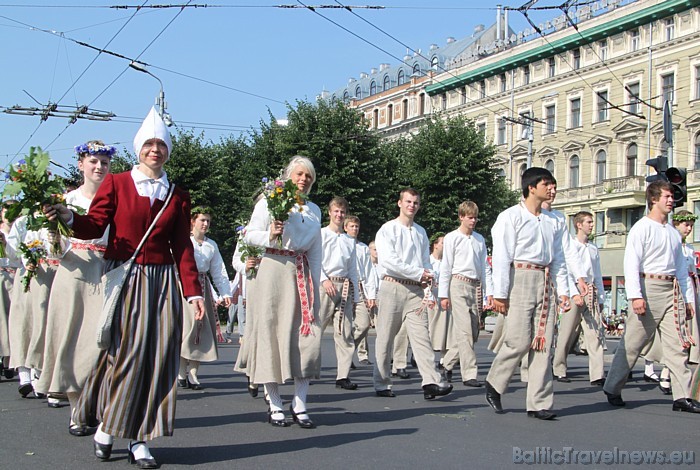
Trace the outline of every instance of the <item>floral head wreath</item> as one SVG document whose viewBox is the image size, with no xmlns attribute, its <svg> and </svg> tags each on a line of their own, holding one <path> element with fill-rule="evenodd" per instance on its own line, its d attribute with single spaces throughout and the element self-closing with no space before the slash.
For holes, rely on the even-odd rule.
<svg viewBox="0 0 700 470">
<path fill-rule="evenodd" d="M 75 151 L 78 156 L 83 154 L 96 155 L 104 155 L 111 158 L 117 151 L 116 147 L 112 146 L 103 145 L 92 142 L 89 142 L 75 147 Z"/>
<path fill-rule="evenodd" d="M 693 214 L 674 214 L 672 218 L 674 222 L 695 222 L 697 219 L 699 217 Z"/>
</svg>

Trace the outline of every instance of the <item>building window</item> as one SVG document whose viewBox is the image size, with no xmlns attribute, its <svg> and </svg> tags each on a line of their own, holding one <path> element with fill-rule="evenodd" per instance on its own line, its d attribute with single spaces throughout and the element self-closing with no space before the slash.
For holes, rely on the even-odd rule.
<svg viewBox="0 0 700 470">
<path fill-rule="evenodd" d="M 383 80 L 383 91 L 387 91 L 390 87 L 390 80 L 389 75 L 385 75 L 385 76 Z"/>
<path fill-rule="evenodd" d="M 638 114 L 640 110 L 639 109 L 640 99 L 639 101 L 640 87 L 640 83 L 633 83 L 628 85 L 627 84 L 628 98 L 627 96 L 628 106 L 628 111 L 634 114 Z"/>
<path fill-rule="evenodd" d="M 555 76 L 556 72 L 556 62 L 555 57 L 552 57 L 548 59 L 548 74 L 549 78 L 551 78 Z"/>
<path fill-rule="evenodd" d="M 598 54 L 601 61 L 606 61 L 607 59 L 608 48 L 606 39 L 605 39 L 598 42 Z"/>
<path fill-rule="evenodd" d="M 575 188 L 579 187 L 579 180 L 580 162 L 578 156 L 574 155 L 571 158 L 569 162 L 569 188 Z"/>
<path fill-rule="evenodd" d="M 607 90 L 596 92 L 597 98 L 597 118 L 596 122 L 603 122 L 608 120 L 608 94 Z"/>
<path fill-rule="evenodd" d="M 531 115 L 529 111 L 519 113 L 520 119 L 520 138 L 525 139 L 529 138 L 529 130 L 532 123 L 530 117 Z"/>
<path fill-rule="evenodd" d="M 674 39 L 675 35 L 675 23 L 674 18 L 669 18 L 664 21 L 664 33 L 665 39 L 666 41 L 670 41 Z"/>
<path fill-rule="evenodd" d="M 402 102 L 402 119 L 405 120 L 408 118 L 408 100 L 406 99 L 405 98 Z"/>
<path fill-rule="evenodd" d="M 498 118 L 497 125 L 497 145 L 501 145 L 506 143 L 506 120 L 502 118 Z"/>
<path fill-rule="evenodd" d="M 700 66 L 696 66 L 695 69 L 695 99 L 700 99 Z"/>
<path fill-rule="evenodd" d="M 642 207 L 628 208 L 626 211 L 626 230 L 629 231 L 644 215 L 644 206 L 640 206 Z"/>
<path fill-rule="evenodd" d="M 501 74 L 500 75 L 500 90 L 501 92 L 505 92 L 507 89 L 507 80 L 506 75 L 507 74 L 503 73 Z"/>
<path fill-rule="evenodd" d="M 555 105 L 550 105 L 545 107 L 545 117 L 546 121 L 545 128 L 545 133 L 550 134 L 555 132 L 555 125 L 556 117 L 555 113 L 556 109 L 555 110 Z"/>
<path fill-rule="evenodd" d="M 581 127 L 581 98 L 575 98 L 570 101 L 570 128 L 576 128 Z"/>
<path fill-rule="evenodd" d="M 603 248 L 604 237 L 606 229 L 606 218 L 605 211 L 595 212 L 595 237 L 594 242 L 599 248 Z"/>
<path fill-rule="evenodd" d="M 405 82 L 405 74 L 402 68 L 398 72 L 397 79 L 397 83 L 399 86 L 404 84 Z"/>
<path fill-rule="evenodd" d="M 343 95 L 343 100 L 344 102 L 348 102 L 349 100 L 349 94 L 347 90 L 346 90 Z"/>
<path fill-rule="evenodd" d="M 637 51 L 640 47 L 641 40 L 639 27 L 635 29 L 630 31 L 630 48 L 632 52 Z"/>
<path fill-rule="evenodd" d="M 445 93 L 444 92 L 441 96 L 441 110 L 444 111 L 447 109 L 447 94 Z"/>
<path fill-rule="evenodd" d="M 431 62 L 431 66 L 432 70 L 437 71 L 438 69 L 438 60 L 437 56 L 436 56 L 432 58 Z"/>
<path fill-rule="evenodd" d="M 663 101 L 669 101 L 672 105 L 674 101 L 674 73 L 670 73 L 662 76 L 662 88 L 661 93 Z"/>
<path fill-rule="evenodd" d="M 528 85 L 530 82 L 530 69 L 529 65 L 525 65 L 523 68 L 523 85 Z"/>
<path fill-rule="evenodd" d="M 372 80 L 370 84 L 370 96 L 372 96 L 376 94 L 377 92 L 377 88 L 376 81 Z"/>
<path fill-rule="evenodd" d="M 545 169 L 547 169 L 553 176 L 554 174 L 554 162 L 552 159 L 548 159 L 545 163 Z"/>
<path fill-rule="evenodd" d="M 419 115 L 421 115 L 421 116 L 425 114 L 425 93 L 421 93 L 419 96 Z"/>
<path fill-rule="evenodd" d="M 466 87 L 464 88 L 459 90 L 461 100 L 460 100 L 462 105 L 465 105 L 467 102 L 467 89 Z"/>
<path fill-rule="evenodd" d="M 483 136 L 484 138 L 486 135 L 486 123 L 484 122 L 482 122 L 477 124 L 477 132 Z"/>
<path fill-rule="evenodd" d="M 520 167 L 519 172 L 520 181 L 522 182 L 522 176 L 527 169 L 527 165 L 526 164 L 522 164 Z"/>
<path fill-rule="evenodd" d="M 358 86 L 355 91 L 355 96 L 358 100 L 361 99 L 362 99 L 362 91 L 360 86 Z"/>
<path fill-rule="evenodd" d="M 486 84 L 485 80 L 481 80 L 479 83 L 479 98 L 485 98 L 486 96 Z"/>
<path fill-rule="evenodd" d="M 581 52 L 580 48 L 579 48 L 572 50 L 572 56 L 573 68 L 574 70 L 578 70 L 581 66 Z"/>
<path fill-rule="evenodd" d="M 694 144 L 694 169 L 696 170 L 700 169 L 700 132 L 695 135 Z"/>
<path fill-rule="evenodd" d="M 596 166 L 596 184 L 602 184 L 606 178 L 606 152 L 603 150 L 599 150 L 596 154 L 595 162 Z"/>
<path fill-rule="evenodd" d="M 635 176 L 636 174 L 637 159 L 638 153 L 638 149 L 637 144 L 633 143 L 628 146 L 627 151 L 627 176 Z"/>
<path fill-rule="evenodd" d="M 413 67 L 413 74 L 415 75 L 419 75 L 421 72 L 420 64 L 419 63 L 415 63 Z"/>
<path fill-rule="evenodd" d="M 391 104 L 390 103 L 387 107 L 387 126 L 391 126 L 393 122 L 393 105 Z"/>
<path fill-rule="evenodd" d="M 373 128 L 376 130 L 378 128 L 379 118 L 379 110 L 377 109 L 376 108 L 373 112 Z"/>
</svg>

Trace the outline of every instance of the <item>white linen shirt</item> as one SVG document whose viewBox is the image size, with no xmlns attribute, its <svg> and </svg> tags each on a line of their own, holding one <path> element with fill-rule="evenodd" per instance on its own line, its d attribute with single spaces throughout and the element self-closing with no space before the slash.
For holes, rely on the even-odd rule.
<svg viewBox="0 0 700 470">
<path fill-rule="evenodd" d="M 569 293 L 562 243 L 562 237 L 566 234 L 553 215 L 546 211 L 542 211 L 539 216 L 533 214 L 521 203 L 500 213 L 492 229 L 493 250 L 492 263 L 493 275 L 494 297 L 498 299 L 507 299 L 509 295 L 510 283 L 510 272 L 512 263 L 516 261 L 550 267 L 551 276 L 556 279 L 557 293 L 560 297 Z"/>
<path fill-rule="evenodd" d="M 83 209 L 87 212 L 89 210 L 92 200 L 84 196 L 80 188 L 78 188 L 66 194 L 65 199 L 66 204 Z M 77 243 L 82 243 L 106 246 L 109 238 L 109 226 L 108 226 L 101 238 L 96 239 L 86 240 L 71 238 L 64 243 L 62 237 L 62 244 L 64 248 L 64 253 L 67 253 L 71 248 L 71 243 L 74 239 Z"/>
<path fill-rule="evenodd" d="M 355 248 L 355 252 L 357 264 L 358 279 L 362 284 L 363 291 L 365 296 L 368 300 L 375 300 L 377 288 L 373 266 L 369 249 L 367 245 L 357 240 Z"/>
<path fill-rule="evenodd" d="M 228 274 L 216 242 L 206 237 L 201 244 L 192 236 L 190 238 L 193 244 L 194 252 L 194 256 L 198 271 L 201 273 L 210 273 L 212 278 L 213 284 L 217 289 L 219 297 L 232 297 L 231 287 L 229 283 Z"/>
<path fill-rule="evenodd" d="M 491 267 L 487 260 L 487 251 L 485 241 L 482 235 L 477 232 L 473 231 L 471 235 L 467 235 L 457 229 L 445 235 L 443 247 L 443 256 L 440 268 L 438 298 L 449 298 L 449 288 L 452 275 L 457 274 L 481 281 L 485 297 L 493 294 L 493 285 Z"/>
<path fill-rule="evenodd" d="M 653 220 L 647 215 L 638 221 L 630 230 L 628 234 L 624 257 L 624 269 L 626 294 L 628 299 L 636 299 L 643 298 L 641 290 L 640 273 L 669 275 L 676 276 L 685 299 L 689 303 L 694 303 L 694 294 L 692 285 L 689 281 L 687 262 L 682 249 L 681 236 L 671 223 L 662 224 Z"/>
<path fill-rule="evenodd" d="M 386 275 L 394 278 L 417 281 L 421 280 L 425 269 L 433 271 L 430 261 L 429 241 L 425 230 L 419 225 L 414 223 L 410 226 L 406 226 L 394 219 L 384 224 L 377 233 L 375 240 L 378 256 L 378 263 L 382 277 Z"/>
<path fill-rule="evenodd" d="M 562 246 L 567 270 L 573 275 L 576 280 L 580 278 L 585 278 L 585 273 L 581 268 L 582 260 L 577 250 L 573 246 L 574 238 L 568 229 L 565 215 L 559 211 L 554 209 L 548 210 L 542 209 L 542 212 L 546 212 L 555 218 L 560 228 L 565 233 L 562 237 Z"/>
<path fill-rule="evenodd" d="M 165 171 L 163 171 L 161 177 L 157 179 L 154 179 L 149 177 L 139 170 L 139 166 L 135 165 L 131 171 L 131 176 L 135 184 L 136 189 L 139 195 L 143 197 L 149 197 L 151 207 L 156 199 L 164 201 L 166 198 L 170 184 Z"/>
<path fill-rule="evenodd" d="M 344 233 L 337 233 L 333 231 L 328 227 L 321 228 L 322 248 L 322 268 L 320 282 L 328 281 L 330 277 L 337 277 L 348 278 L 354 287 L 354 303 L 359 302 L 360 298 L 359 292 L 359 288 L 355 240 Z"/>
<path fill-rule="evenodd" d="M 598 297 L 597 302 L 603 305 L 605 298 L 605 293 L 602 278 L 602 274 L 600 266 L 600 257 L 598 248 L 595 244 L 588 242 L 582 244 L 579 240 L 574 238 L 571 242 L 571 246 L 577 251 L 581 259 L 582 265 L 582 269 L 585 273 L 584 280 L 588 283 L 593 283 L 598 291 Z M 575 295 L 580 294 L 577 283 L 577 279 L 575 279 L 573 274 L 569 271 L 568 275 L 569 279 L 569 287 L 571 295 Z"/>
</svg>

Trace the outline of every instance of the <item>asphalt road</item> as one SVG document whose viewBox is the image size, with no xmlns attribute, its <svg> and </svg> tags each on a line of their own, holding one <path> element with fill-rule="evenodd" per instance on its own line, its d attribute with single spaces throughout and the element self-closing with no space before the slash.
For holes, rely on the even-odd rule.
<svg viewBox="0 0 700 470">
<path fill-rule="evenodd" d="M 200 377 L 205 390 L 179 392 L 175 436 L 151 441 L 152 453 L 163 467 L 316 469 L 321 468 L 404 468 L 508 468 L 519 458 L 527 462 L 536 450 L 541 457 L 568 447 L 582 451 L 665 451 L 667 458 L 673 450 L 700 453 L 699 437 L 700 415 L 672 412 L 671 399 L 641 379 L 643 363 L 639 361 L 633 379 L 622 393 L 629 406 L 615 410 L 608 405 L 600 387 L 589 385 L 586 357 L 569 356 L 571 384 L 555 383 L 555 410 L 560 417 L 547 423 L 525 416 L 525 389 L 516 372 L 508 394 L 502 398 L 506 414 L 496 415 L 485 402 L 483 389 L 464 388 L 456 374 L 453 394 L 429 402 L 423 399 L 417 370 L 410 369 L 411 379 L 395 381 L 396 398 L 376 398 L 371 383 L 371 367 L 359 367 L 350 377 L 361 386 L 357 391 L 337 390 L 334 385 L 335 374 L 332 336 L 327 333 L 323 339 L 324 366 L 321 380 L 313 382 L 309 396 L 309 413 L 319 427 L 309 431 L 298 427 L 274 428 L 266 423 L 266 406 L 261 395 L 254 400 L 247 394 L 245 377 L 231 371 L 239 348 L 235 345 L 221 345 L 219 362 L 202 365 Z M 72 437 L 68 433 L 69 408 L 49 409 L 45 400 L 19 398 L 16 380 L 0 382 L 0 467 L 16 469 L 98 468 L 109 470 L 129 467 L 126 458 L 126 440 L 116 440 L 111 462 L 100 462 L 93 455 L 91 437 Z M 494 354 L 485 350 L 489 337 L 482 337 L 478 344 L 480 379 L 484 378 Z M 695 466 L 688 453 L 674 456 L 684 460 L 679 467 Z M 291 399 L 293 385 L 280 387 L 286 403 Z M 618 468 L 622 466 L 598 463 L 590 468 Z M 608 341 L 609 353 L 613 351 L 618 341 Z M 644 458 L 661 459 L 660 454 L 646 454 Z"/>
</svg>

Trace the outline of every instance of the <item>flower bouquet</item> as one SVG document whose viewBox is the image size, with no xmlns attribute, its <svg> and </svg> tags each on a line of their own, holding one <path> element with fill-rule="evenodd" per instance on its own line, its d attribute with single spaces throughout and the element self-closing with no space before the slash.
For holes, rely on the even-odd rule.
<svg viewBox="0 0 700 470">
<path fill-rule="evenodd" d="M 285 181 L 278 179 L 271 180 L 267 178 L 263 178 L 263 194 L 266 199 L 269 213 L 273 220 L 284 222 L 288 219 L 290 213 L 297 203 L 299 207 L 299 212 L 302 212 L 302 208 L 308 196 L 300 191 L 290 178 Z M 278 242 L 281 246 L 281 238 L 278 238 Z"/>
<path fill-rule="evenodd" d="M 21 280 L 21 282 L 24 288 L 24 292 L 29 292 L 31 279 L 36 276 L 36 269 L 41 260 L 46 258 L 47 254 L 41 240 L 34 240 L 27 243 L 23 242 L 19 244 L 18 249 L 19 251 L 25 259 L 27 268 L 25 273 Z"/>
<path fill-rule="evenodd" d="M 241 254 L 240 259 L 245 264 L 248 258 L 260 258 L 263 254 L 263 248 L 259 246 L 249 244 L 244 241 L 247 222 L 238 222 L 238 225 L 236 229 L 238 236 L 238 249 Z M 257 274 L 257 266 L 245 272 L 250 280 L 255 278 Z"/>
<path fill-rule="evenodd" d="M 6 208 L 6 215 L 9 220 L 14 220 L 20 216 L 27 216 L 27 230 L 37 231 L 44 227 L 57 234 L 51 244 L 51 255 L 59 255 L 61 251 L 60 236 L 72 236 L 72 231 L 60 217 L 50 220 L 44 215 L 42 209 L 44 205 L 51 205 L 64 202 L 63 194 L 65 189 L 61 179 L 54 177 L 48 169 L 50 161 L 49 154 L 38 148 L 31 147 L 26 159 L 19 160 L 17 164 L 10 167 L 8 174 L 10 181 L 6 183 L 2 194 L 3 198 L 12 198 L 19 199 L 19 202 Z"/>
</svg>

